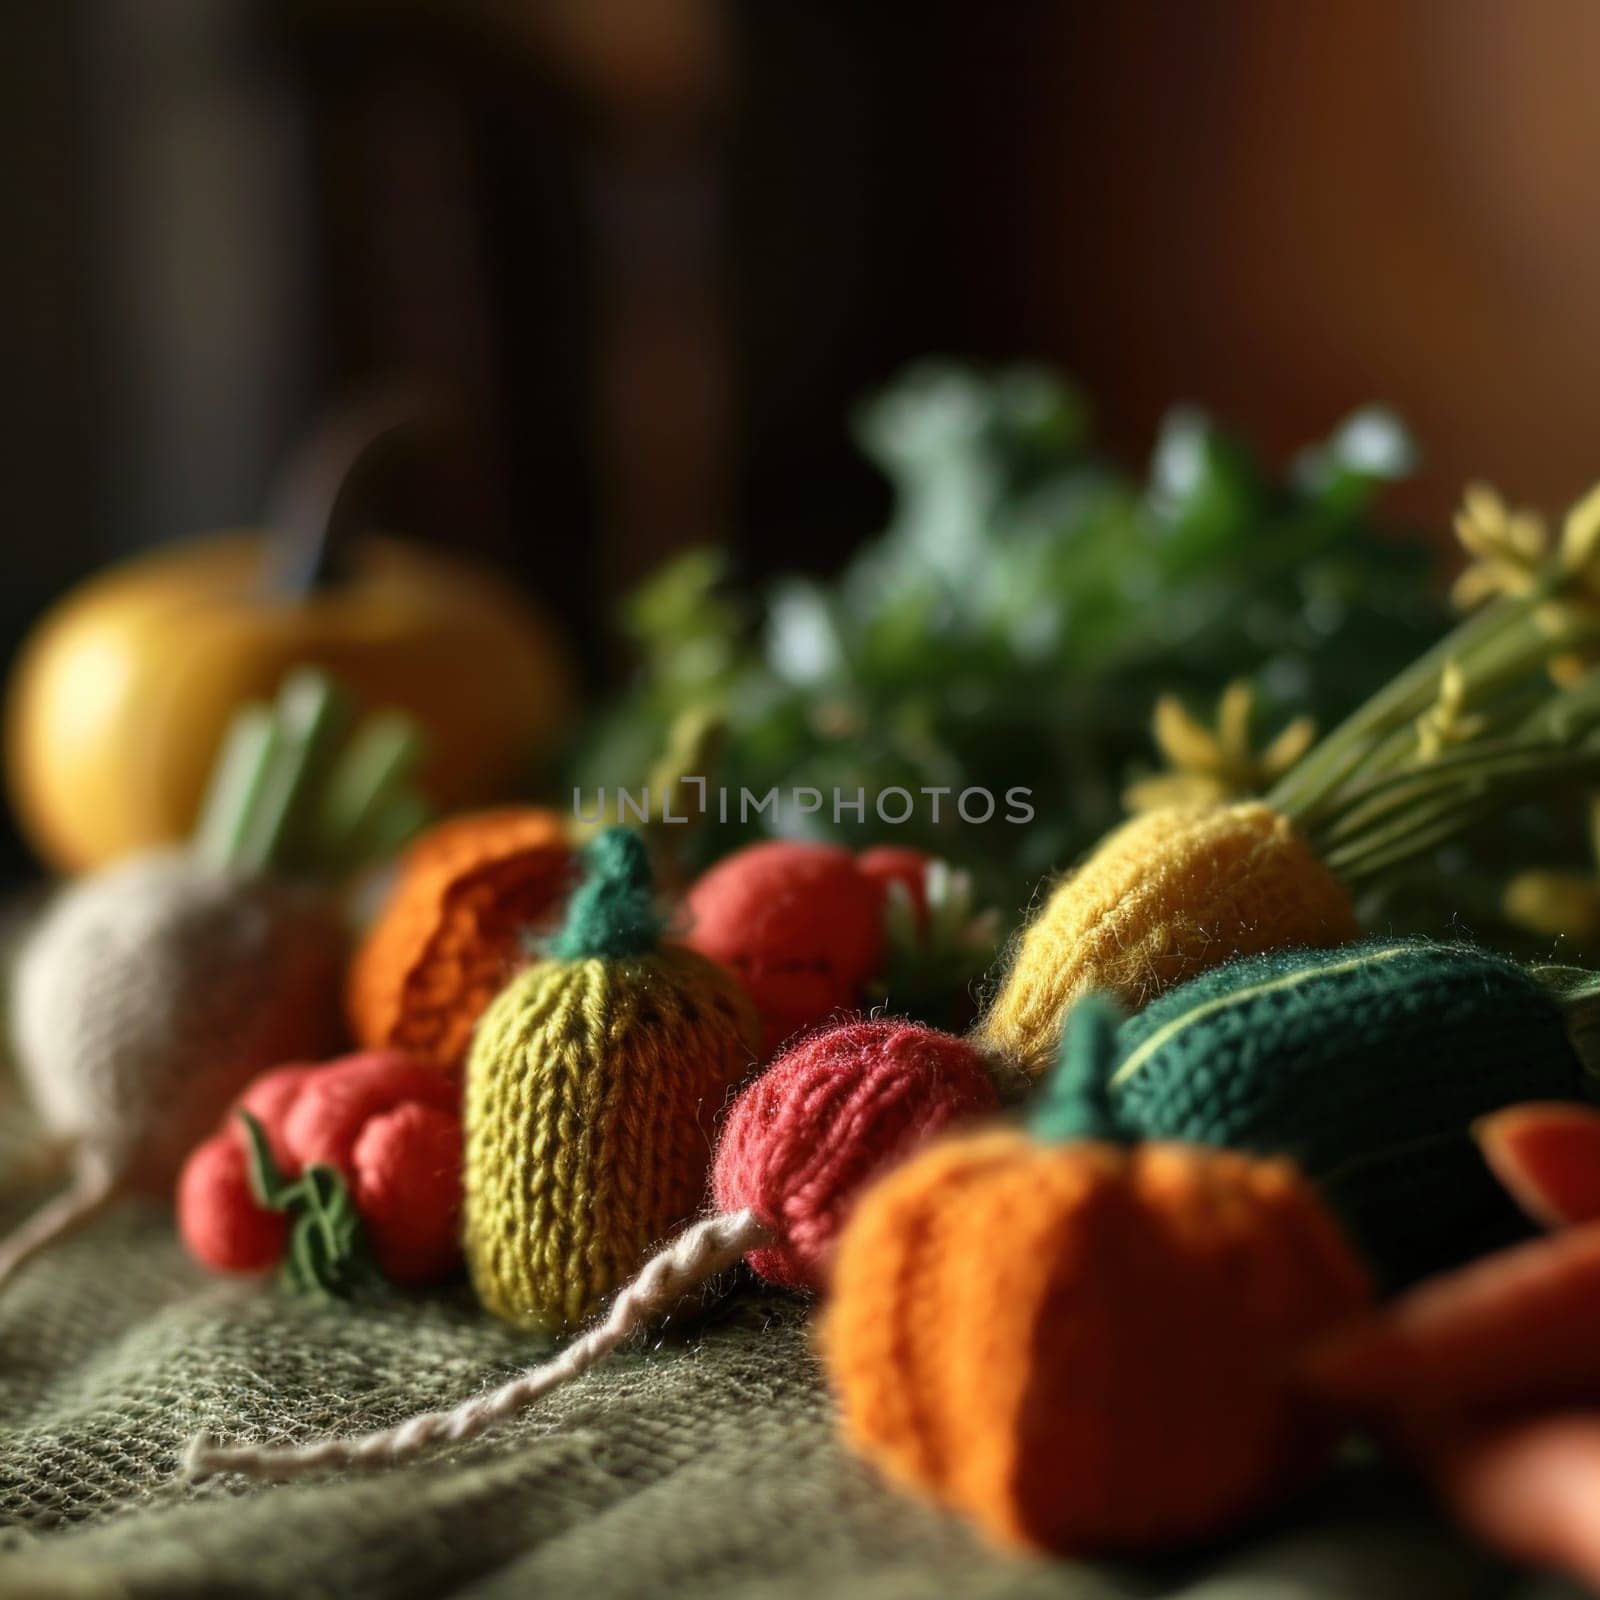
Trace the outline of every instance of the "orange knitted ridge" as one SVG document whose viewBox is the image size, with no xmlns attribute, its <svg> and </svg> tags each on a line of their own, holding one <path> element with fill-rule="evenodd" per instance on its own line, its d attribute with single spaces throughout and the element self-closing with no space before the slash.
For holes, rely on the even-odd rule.
<svg viewBox="0 0 1600 1600">
<path fill-rule="evenodd" d="M 463 1059 L 478 1017 L 517 967 L 529 959 L 528 937 L 553 924 L 571 880 L 574 859 L 563 816 L 540 808 L 505 808 L 452 818 L 423 834 L 403 857 L 396 885 L 357 953 L 347 982 L 347 1010 L 353 1035 L 364 1049 L 397 1049 L 453 1067 Z"/>
<path fill-rule="evenodd" d="M 1220 1533 L 1320 1464 L 1330 1440 L 1295 1399 L 1290 1368 L 1310 1339 L 1362 1309 L 1371 1297 L 1366 1275 L 1329 1215 L 1292 1164 L 1179 1145 L 1041 1144 L 1007 1129 L 935 1146 L 894 1172 L 861 1201 L 838 1252 L 823 1341 L 848 1440 L 894 1478 L 967 1513 L 997 1540 L 1068 1551 L 1159 1546 Z"/>
</svg>

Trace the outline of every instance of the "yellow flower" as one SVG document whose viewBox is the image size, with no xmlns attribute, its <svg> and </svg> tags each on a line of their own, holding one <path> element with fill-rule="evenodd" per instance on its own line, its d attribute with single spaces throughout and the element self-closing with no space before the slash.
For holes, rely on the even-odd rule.
<svg viewBox="0 0 1600 1600">
<path fill-rule="evenodd" d="M 1592 596 L 1600 596 L 1600 565 L 1596 558 L 1600 553 L 1600 484 L 1598 484 L 1570 508 L 1564 521 L 1559 554 L 1563 570 L 1581 576 L 1584 586 Z"/>
<path fill-rule="evenodd" d="M 1515 875 L 1508 883 L 1503 896 L 1503 910 L 1510 921 L 1540 936 L 1554 938 L 1567 937 L 1584 946 L 1600 942 L 1600 878 L 1592 872 L 1585 874 L 1566 871 L 1532 870 Z M 1589 825 L 1591 849 L 1600 860 L 1600 796 L 1594 796 L 1589 802 Z"/>
<path fill-rule="evenodd" d="M 1211 804 L 1262 792 L 1299 760 L 1315 739 L 1315 725 L 1309 717 L 1294 718 L 1259 755 L 1251 748 L 1250 729 L 1254 707 L 1254 691 L 1246 681 L 1229 683 L 1219 700 L 1214 730 L 1196 721 L 1175 696 L 1163 695 L 1155 705 L 1152 736 L 1169 770 L 1132 783 L 1124 793 L 1124 804 L 1130 811 L 1140 812 L 1177 804 Z"/>
<path fill-rule="evenodd" d="M 1592 633 L 1596 608 L 1600 606 L 1600 484 L 1591 489 L 1567 511 L 1557 548 L 1552 553 L 1545 523 L 1534 511 L 1511 511 L 1492 487 L 1477 483 L 1468 487 L 1454 525 L 1460 541 L 1472 560 L 1455 581 L 1451 598 L 1464 610 L 1496 595 L 1526 596 L 1547 576 L 1559 579 L 1553 594 L 1535 610 L 1535 623 L 1552 642 Z M 1562 649 L 1556 646 L 1548 664 L 1551 675 L 1561 685 L 1570 685 L 1594 664 L 1594 648 Z"/>
<path fill-rule="evenodd" d="M 1516 596 L 1528 593 L 1536 584 L 1548 552 L 1548 534 L 1542 518 L 1535 512 L 1509 510 L 1495 489 L 1479 482 L 1468 486 L 1454 524 L 1457 536 L 1472 560 L 1459 576 L 1452 589 L 1452 600 L 1464 610 L 1498 594 Z"/>
<path fill-rule="evenodd" d="M 1578 873 L 1532 870 L 1515 875 L 1507 885 L 1502 904 L 1508 920 L 1544 938 L 1567 937 L 1582 945 L 1592 945 L 1600 934 L 1600 880 Z"/>
<path fill-rule="evenodd" d="M 1485 729 L 1487 719 L 1480 715 L 1462 715 L 1467 681 L 1459 663 L 1451 659 L 1442 670 L 1438 699 L 1416 721 L 1419 757 L 1425 762 L 1435 759 L 1449 746 L 1466 742 L 1475 737 Z"/>
</svg>

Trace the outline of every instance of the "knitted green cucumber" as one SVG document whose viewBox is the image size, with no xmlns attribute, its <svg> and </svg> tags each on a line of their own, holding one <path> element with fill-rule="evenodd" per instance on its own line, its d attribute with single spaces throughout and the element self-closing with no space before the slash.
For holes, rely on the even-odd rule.
<svg viewBox="0 0 1600 1600">
<path fill-rule="evenodd" d="M 1239 960 L 1178 987 L 1127 1021 L 1102 997 L 1089 997 L 1072 1014 L 1059 1068 L 1033 1120 L 1052 1136 L 1111 1131 L 1123 1137 L 1174 1139 L 1293 1157 L 1319 1185 L 1378 1267 L 1397 1279 L 1432 1269 L 1514 1229 L 1516 1213 L 1480 1158 L 1468 1130 L 1478 1116 L 1517 1100 L 1572 1098 L 1584 1094 L 1587 1076 L 1568 1031 L 1591 976 L 1557 968 L 1535 975 L 1495 955 L 1462 945 L 1390 940 L 1325 951 L 1293 951 Z"/>
</svg>

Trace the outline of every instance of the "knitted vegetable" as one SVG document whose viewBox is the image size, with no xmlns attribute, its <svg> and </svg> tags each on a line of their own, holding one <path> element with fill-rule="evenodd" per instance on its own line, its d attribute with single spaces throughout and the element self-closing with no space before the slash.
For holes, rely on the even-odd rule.
<svg viewBox="0 0 1600 1600">
<path fill-rule="evenodd" d="M 1331 1336 L 1302 1361 L 1301 1383 L 1309 1399 L 1343 1423 L 1358 1422 L 1427 1475 L 1448 1507 L 1472 1531 L 1513 1559 L 1562 1568 L 1593 1584 L 1600 1576 L 1600 1230 L 1592 1224 L 1508 1250 L 1432 1280 Z"/>
<path fill-rule="evenodd" d="M 196 1444 L 188 1459 L 192 1471 L 242 1471 L 267 1477 L 290 1477 L 325 1466 L 379 1466 L 402 1460 L 436 1443 L 468 1439 L 598 1363 L 652 1316 L 678 1305 L 687 1293 L 742 1257 L 767 1282 L 814 1290 L 824 1285 L 836 1236 L 857 1196 L 875 1176 L 937 1133 L 992 1109 L 997 1101 L 980 1057 L 961 1040 L 900 1020 L 843 1023 L 804 1039 L 737 1097 L 722 1128 L 712 1180 L 719 1213 L 694 1225 L 655 1256 L 617 1297 L 603 1322 L 553 1360 L 529 1370 L 488 1395 L 365 1437 L 276 1450 Z"/>
<path fill-rule="evenodd" d="M 1600 1220 L 1600 1112 L 1583 1105 L 1563 1103 L 1533 1103 L 1513 1106 L 1481 1119 L 1471 1130 L 1490 1169 L 1527 1215 L 1544 1227 L 1558 1227 Z"/>
<path fill-rule="evenodd" d="M 636 835 L 620 828 L 603 833 L 585 849 L 588 872 L 549 955 L 514 979 L 482 1017 L 468 1062 L 466 1096 L 467 1158 L 465 1240 L 474 1285 L 485 1308 L 519 1325 L 554 1331 L 577 1325 L 642 1263 L 650 1247 L 692 1216 L 704 1191 L 713 1122 L 730 1088 L 748 1072 L 757 1048 L 757 1026 L 747 1000 L 731 974 L 692 950 L 661 944 L 645 847 Z"/>
<path fill-rule="evenodd" d="M 283 1209 L 269 1209 L 259 1192 L 259 1173 L 253 1182 L 250 1143 L 240 1111 L 253 1115 L 279 1174 L 287 1183 L 317 1166 L 326 1167 L 345 1188 L 380 1272 L 395 1283 L 426 1284 L 447 1277 L 460 1263 L 461 1129 L 458 1086 L 431 1064 L 388 1051 L 342 1058 L 319 1066 L 281 1066 L 253 1083 L 215 1134 L 193 1151 L 178 1181 L 178 1223 L 183 1240 L 198 1261 L 218 1272 L 259 1272 L 283 1259 L 290 1229 Z"/>
<path fill-rule="evenodd" d="M 1332 1437 L 1296 1396 L 1293 1363 L 1308 1341 L 1362 1310 L 1370 1294 L 1365 1274 L 1335 1223 L 1291 1163 L 1174 1144 L 1045 1143 L 1008 1129 L 932 1146 L 865 1194 L 840 1243 L 823 1343 L 847 1440 L 893 1478 L 964 1512 L 999 1541 L 1071 1552 L 1164 1545 L 1213 1535 L 1235 1525 L 1322 1464 Z"/>
<path fill-rule="evenodd" d="M 1561 1002 L 1535 978 L 1502 958 L 1467 946 L 1391 940 L 1366 943 L 1331 952 L 1297 951 L 1242 959 L 1192 980 L 1124 1022 L 1101 1000 L 1082 1001 L 1069 1020 L 1064 1068 L 1051 1079 L 1034 1121 L 1057 1138 L 1098 1126 L 1104 1115 L 1124 1137 L 1174 1140 L 1289 1156 L 1318 1185 L 1372 1261 L 1396 1276 L 1414 1276 L 1517 1229 L 1517 1215 L 1469 1135 L 1475 1119 L 1531 1095 L 1572 1098 L 1582 1092 L 1584 1070 L 1570 1042 Z"/>
<path fill-rule="evenodd" d="M 1455 1517 L 1471 1532 L 1514 1562 L 1567 1572 L 1591 1593 L 1600 1587 L 1600 1415 L 1592 1409 L 1484 1424 L 1436 1443 L 1424 1458 L 1436 1490 Z"/>
<path fill-rule="evenodd" d="M 1548 669 L 1578 643 L 1590 648 L 1600 636 L 1596 549 L 1600 546 L 1600 494 L 1592 494 L 1572 511 L 1559 552 L 1494 561 L 1493 583 L 1508 592 L 1462 624 L 1296 762 L 1261 802 L 1164 807 L 1136 817 L 1115 831 L 1050 896 L 1015 948 L 1008 975 L 981 1023 L 981 1042 L 1037 1078 L 1053 1061 L 1067 1010 L 1083 994 L 1105 991 L 1136 1010 L 1167 989 L 1233 957 L 1301 946 L 1328 946 L 1356 937 L 1357 921 L 1351 895 L 1504 808 L 1514 794 L 1541 794 L 1559 780 L 1585 775 L 1600 764 L 1600 680 L 1592 673 L 1557 692 Z M 1468 516 L 1462 536 L 1479 557 L 1494 543 Z"/>
<path fill-rule="evenodd" d="M 350 970 L 346 1004 L 352 1032 L 363 1049 L 397 1049 L 451 1066 L 463 1060 L 477 1019 L 515 970 L 534 957 L 529 938 L 550 928 L 565 897 L 575 864 L 562 816 L 535 808 L 509 808 L 449 819 L 419 836 L 404 856 L 394 888 L 358 950 Z"/>
<path fill-rule="evenodd" d="M 708 870 L 691 888 L 685 900 L 686 944 L 730 968 L 750 992 L 762 1019 L 764 1052 L 770 1056 L 782 1043 L 833 1014 L 853 1010 L 870 997 L 922 1014 L 948 1007 L 994 953 L 994 918 L 973 915 L 970 880 L 924 855 L 886 847 L 855 857 L 838 847 L 791 841 L 768 841 L 738 851 Z"/>
<path fill-rule="evenodd" d="M 1323 1407 L 1402 1444 L 1455 1422 L 1572 1404 L 1600 1403 L 1600 1224 L 1590 1224 L 1526 1241 L 1429 1280 L 1320 1342 L 1302 1360 L 1302 1381 Z"/>
<path fill-rule="evenodd" d="M 332 896 L 309 879 L 392 843 L 418 816 L 418 802 L 404 785 L 405 760 L 395 761 L 397 735 L 414 748 L 415 738 L 394 724 L 366 724 L 346 740 L 343 702 L 325 678 L 298 673 L 285 682 L 276 710 L 247 708 L 229 736 L 193 850 L 133 858 L 69 887 L 49 909 L 19 955 L 11 993 L 14 1042 L 23 1083 L 48 1130 L 73 1148 L 75 1182 L 0 1248 L 0 1278 L 128 1187 L 169 1191 L 177 1168 L 246 1082 L 276 1061 L 329 1053 L 339 1042 L 338 994 L 344 949 L 340 918 Z"/>
<path fill-rule="evenodd" d="M 772 840 L 745 848 L 711 867 L 691 888 L 685 900 L 687 946 L 732 970 L 749 993 L 761 1018 L 763 1055 L 768 1057 L 790 1036 L 858 1003 L 866 983 L 881 968 L 884 951 L 881 886 L 860 872 L 851 853 L 835 846 Z"/>
</svg>

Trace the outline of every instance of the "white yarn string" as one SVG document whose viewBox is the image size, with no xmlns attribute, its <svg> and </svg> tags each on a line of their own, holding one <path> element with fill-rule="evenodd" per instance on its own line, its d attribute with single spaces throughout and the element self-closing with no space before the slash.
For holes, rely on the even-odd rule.
<svg viewBox="0 0 1600 1600">
<path fill-rule="evenodd" d="M 771 1242 L 773 1233 L 749 1208 L 696 1223 L 652 1258 L 614 1300 L 603 1321 L 544 1364 L 530 1369 L 498 1388 L 446 1411 L 421 1414 L 391 1428 L 353 1437 L 328 1439 L 300 1446 L 221 1445 L 202 1433 L 191 1442 L 183 1458 L 183 1469 L 191 1478 L 227 1472 L 283 1481 L 326 1468 L 374 1469 L 403 1462 L 436 1444 L 468 1442 L 557 1387 L 591 1369 L 660 1311 L 670 1309 L 687 1291 L 737 1263 L 748 1252 Z"/>
<path fill-rule="evenodd" d="M 48 1246 L 70 1235 L 99 1213 L 117 1191 L 117 1178 L 108 1163 L 83 1157 L 76 1166 L 69 1186 L 40 1208 L 0 1243 L 0 1285 L 4 1284 L 18 1269 Z"/>
</svg>

